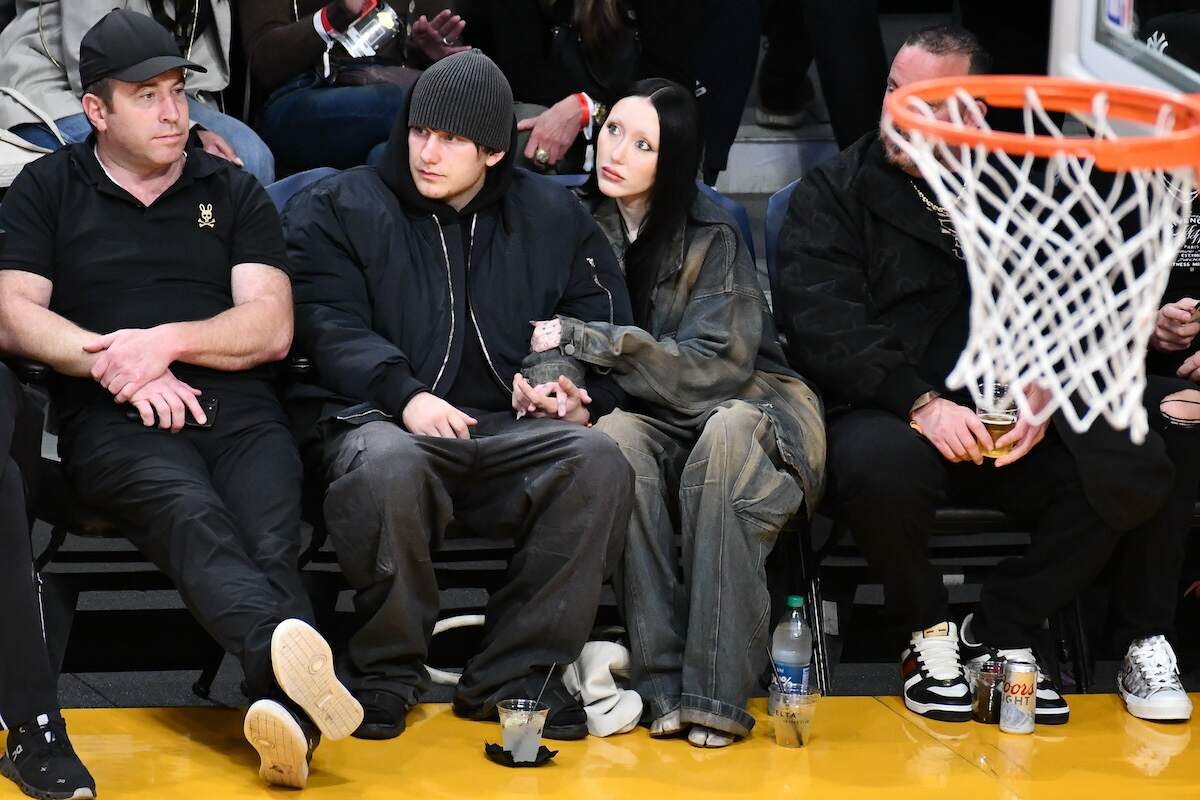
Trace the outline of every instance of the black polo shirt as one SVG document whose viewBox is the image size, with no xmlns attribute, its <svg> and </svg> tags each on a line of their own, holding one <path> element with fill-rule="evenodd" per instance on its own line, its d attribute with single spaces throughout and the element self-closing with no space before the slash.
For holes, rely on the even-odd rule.
<svg viewBox="0 0 1200 800">
<path fill-rule="evenodd" d="M 233 307 L 231 284 L 232 267 L 244 263 L 262 263 L 288 273 L 280 220 L 268 195 L 252 176 L 233 165 L 199 150 L 189 150 L 181 177 L 148 207 L 109 178 L 95 156 L 93 138 L 46 156 L 24 168 L 0 204 L 0 227 L 7 231 L 0 268 L 36 273 L 54 282 L 49 309 L 85 329 L 100 334 L 123 328 L 146 328 L 165 323 L 208 319 Z M 228 374 L 177 362 L 171 372 L 197 388 L 217 394 L 228 391 L 260 393 L 269 376 L 266 368 Z M 61 411 L 68 414 L 91 402 L 111 402 L 111 395 L 92 380 L 63 378 L 55 393 Z"/>
</svg>

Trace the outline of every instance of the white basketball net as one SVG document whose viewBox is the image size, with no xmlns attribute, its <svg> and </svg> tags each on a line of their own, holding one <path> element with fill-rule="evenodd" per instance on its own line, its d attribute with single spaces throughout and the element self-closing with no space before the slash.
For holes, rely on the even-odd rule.
<svg viewBox="0 0 1200 800">
<path fill-rule="evenodd" d="M 901 134 L 888 116 L 883 123 L 887 137 L 914 161 L 954 226 L 967 266 L 971 291 L 969 340 L 945 385 L 969 390 L 981 405 L 995 383 L 1008 384 L 1024 415 L 1039 423 L 1060 409 L 1073 429 L 1082 433 L 1101 415 L 1116 429 L 1129 429 L 1132 441 L 1141 443 L 1148 428 L 1143 403 L 1145 353 L 1168 277 L 1186 232 L 1196 181 L 1191 167 L 1105 173 L 1090 158 L 1062 153 L 1048 159 L 1010 155 L 986 144 L 952 145 L 916 130 Z M 954 126 L 988 129 L 975 100 L 962 89 L 943 106 Z M 1034 89 L 1026 89 L 1024 116 L 1026 133 L 1067 138 L 1044 110 Z M 1099 89 L 1093 99 L 1089 134 L 1097 138 L 1120 139 L 1108 120 L 1106 94 Z M 1049 401 L 1034 414 L 1025 389 L 1036 386 L 1048 391 Z M 1171 129 L 1171 110 L 1165 107 L 1151 136 Z M 935 110 L 914 97 L 913 109 L 932 118 Z"/>
</svg>

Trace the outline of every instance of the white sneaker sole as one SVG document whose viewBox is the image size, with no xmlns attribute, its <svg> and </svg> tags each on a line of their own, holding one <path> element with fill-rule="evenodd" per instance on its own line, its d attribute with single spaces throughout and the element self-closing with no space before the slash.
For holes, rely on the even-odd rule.
<svg viewBox="0 0 1200 800">
<path fill-rule="evenodd" d="M 273 671 L 277 682 L 286 695 L 303 709 L 329 740 L 339 740 L 352 734 L 362 724 L 363 708 L 336 677 L 331 650 L 322 636 L 307 623 L 296 619 L 288 619 L 280 623 L 273 632 L 271 650 Z"/>
<path fill-rule="evenodd" d="M 1035 722 L 1039 724 L 1064 724 L 1068 722 L 1070 711 L 1069 706 L 1050 708 L 1048 707 L 1039 707 L 1035 708 Z"/>
<path fill-rule="evenodd" d="M 1190 702 L 1186 704 L 1182 702 L 1169 704 L 1159 704 L 1147 703 L 1137 696 L 1126 691 L 1123 686 L 1118 685 L 1120 695 L 1128 712 L 1135 717 L 1146 720 L 1168 722 L 1183 722 L 1190 719 L 1192 708 Z"/>
<path fill-rule="evenodd" d="M 260 700 L 253 704 L 247 712 L 244 723 L 244 733 L 247 740 L 259 754 L 261 762 L 259 774 L 267 783 L 301 789 L 306 786 L 309 770 L 307 760 L 307 741 L 303 731 L 294 718 L 278 703 L 268 700 Z"/>
</svg>

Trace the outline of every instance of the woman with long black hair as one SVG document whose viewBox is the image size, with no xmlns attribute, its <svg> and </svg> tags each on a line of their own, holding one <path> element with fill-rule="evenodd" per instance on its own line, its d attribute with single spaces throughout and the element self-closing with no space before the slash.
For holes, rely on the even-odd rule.
<svg viewBox="0 0 1200 800">
<path fill-rule="evenodd" d="M 633 302 L 636 327 L 561 318 L 535 323 L 533 351 L 553 349 L 611 371 L 628 398 L 624 408 L 602 417 L 597 426 L 617 441 L 636 472 L 636 505 L 617 582 L 631 642 L 635 687 L 646 703 L 652 736 L 686 735 L 694 746 L 723 746 L 748 733 L 755 722 L 744 706 L 766 664 L 770 606 L 764 564 L 781 528 L 804 505 L 813 510 L 821 488 L 825 449 L 822 411 L 816 395 L 786 364 L 755 267 L 731 217 L 696 189 L 699 148 L 694 100 L 685 88 L 664 79 L 639 81 L 613 107 L 597 142 L 596 170 L 584 190 L 585 199 L 621 261 Z M 682 534 L 682 571 L 673 540 Z"/>
</svg>

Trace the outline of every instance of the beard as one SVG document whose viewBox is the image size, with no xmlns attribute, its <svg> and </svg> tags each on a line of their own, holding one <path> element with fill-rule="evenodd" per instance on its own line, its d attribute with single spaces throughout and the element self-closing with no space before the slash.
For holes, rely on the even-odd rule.
<svg viewBox="0 0 1200 800">
<path fill-rule="evenodd" d="M 910 175 L 919 176 L 920 171 L 915 162 L 897 145 L 891 139 L 881 128 L 878 135 L 884 152 L 885 159 L 889 164 Z"/>
</svg>

